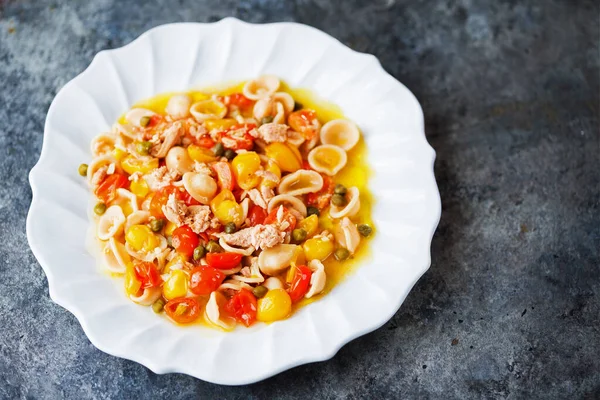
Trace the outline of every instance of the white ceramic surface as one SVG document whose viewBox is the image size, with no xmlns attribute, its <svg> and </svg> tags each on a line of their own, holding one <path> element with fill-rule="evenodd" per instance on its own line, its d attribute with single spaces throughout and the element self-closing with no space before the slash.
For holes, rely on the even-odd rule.
<svg viewBox="0 0 600 400">
<path fill-rule="evenodd" d="M 27 221 L 27 234 L 30 245 L 47 276 L 51 298 L 76 316 L 91 342 L 102 351 L 138 362 L 158 373 L 181 372 L 215 383 L 234 385 L 255 382 L 300 364 L 329 359 L 346 343 L 381 326 L 394 315 L 412 287 L 430 265 L 430 243 L 442 210 L 433 171 L 434 152 L 425 139 L 422 109 L 409 90 L 384 71 L 374 56 L 355 52 L 321 31 L 295 23 L 255 25 L 229 18 L 213 24 L 190 23 L 165 25 L 152 29 L 122 48 L 100 52 L 85 71 L 63 87 L 53 101 L 47 115 L 42 152 L 39 161 L 30 174 L 33 197 Z M 289 319 L 268 325 L 261 324 L 227 333 L 198 326 L 181 328 L 155 316 L 150 308 L 138 306 L 125 297 L 121 280 L 111 278 L 97 268 L 94 259 L 86 250 L 84 241 L 88 227 L 89 195 L 85 180 L 77 174 L 78 164 L 90 161 L 90 141 L 96 134 L 108 130 L 111 124 L 135 102 L 162 92 L 179 91 L 226 81 L 252 78 L 264 73 L 277 75 L 294 87 L 306 88 L 339 105 L 347 116 L 360 126 L 368 143 L 370 164 L 374 172 L 370 185 L 376 200 L 373 212 L 377 233 L 371 242 L 373 257 L 321 300 L 303 308 Z"/>
</svg>

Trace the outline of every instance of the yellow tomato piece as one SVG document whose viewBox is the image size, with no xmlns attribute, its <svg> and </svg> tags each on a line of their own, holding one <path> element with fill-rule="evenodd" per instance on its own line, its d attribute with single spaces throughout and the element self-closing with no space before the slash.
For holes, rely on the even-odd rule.
<svg viewBox="0 0 600 400">
<path fill-rule="evenodd" d="M 187 294 L 188 286 L 187 282 L 188 280 L 187 274 L 181 270 L 173 270 L 168 280 L 164 283 L 163 288 L 163 294 L 166 299 L 169 300 L 176 298 L 183 297 Z"/>
<path fill-rule="evenodd" d="M 226 115 L 227 107 L 222 103 L 211 99 L 200 101 L 195 103 L 193 109 L 197 112 L 205 115 L 204 119 L 219 119 Z"/>
<path fill-rule="evenodd" d="M 178 226 L 174 223 L 168 220 L 165 229 L 165 234 L 166 236 L 170 236 L 174 233 L 173 232 Z"/>
<path fill-rule="evenodd" d="M 306 240 L 303 245 L 304 253 L 306 257 L 309 261 L 315 259 L 323 261 L 332 253 L 334 249 L 334 245 L 332 241 L 325 238 L 320 237 Z"/>
<path fill-rule="evenodd" d="M 260 181 L 260 177 L 256 176 L 256 172 L 261 168 L 260 159 L 257 153 L 253 152 L 246 152 L 238 155 L 234 158 L 231 165 L 238 184 L 242 189 L 249 190 L 257 186 Z"/>
<path fill-rule="evenodd" d="M 118 161 L 121 161 L 128 153 L 125 151 L 119 148 L 114 148 L 113 150 L 113 154 L 114 158 Z"/>
<path fill-rule="evenodd" d="M 159 167 L 159 160 L 156 158 L 147 158 L 139 159 L 132 156 L 126 156 L 121 162 L 121 166 L 128 174 L 132 174 L 136 172 L 140 172 L 142 174 L 147 174 Z"/>
<path fill-rule="evenodd" d="M 272 322 L 286 318 L 291 312 L 291 307 L 292 303 L 290 297 L 286 291 L 282 289 L 275 289 L 273 290 L 269 290 L 265 296 L 258 300 L 257 309 L 257 320 L 264 322 Z"/>
<path fill-rule="evenodd" d="M 274 174 L 277 178 L 281 179 L 281 170 L 277 164 L 276 162 L 269 160 L 265 166 L 265 170 Z M 275 188 L 278 184 L 278 182 L 263 178 L 260 184 L 270 188 Z"/>
<path fill-rule="evenodd" d="M 214 210 L 214 214 L 217 218 L 222 224 L 226 224 L 230 222 L 234 222 L 238 226 L 242 225 L 243 211 L 242 206 L 234 201 L 230 200 L 224 200 L 216 206 Z"/>
<path fill-rule="evenodd" d="M 134 269 L 132 264 L 128 264 L 126 270 L 124 281 L 125 290 L 128 295 L 137 295 L 141 287 L 141 283 L 135 275 Z"/>
<path fill-rule="evenodd" d="M 208 131 L 211 131 L 215 129 L 220 130 L 224 130 L 230 128 L 235 125 L 238 124 L 237 120 L 236 120 L 232 118 L 227 118 L 223 119 L 205 120 L 205 126 Z"/>
<path fill-rule="evenodd" d="M 135 195 L 140 198 L 145 198 L 149 192 L 149 187 L 145 180 L 142 178 L 139 179 L 131 182 L 130 187 L 130 191 Z"/>
<path fill-rule="evenodd" d="M 185 262 L 188 262 L 188 258 L 184 255 L 177 253 L 177 255 L 170 260 L 165 266 L 162 272 L 165 273 L 170 272 L 172 267 L 176 265 L 184 265 Z"/>
<path fill-rule="evenodd" d="M 301 157 L 298 149 L 293 146 L 290 146 L 284 143 L 275 142 L 269 145 L 265 148 L 266 155 L 277 163 L 282 172 L 294 172 L 301 168 Z"/>
<path fill-rule="evenodd" d="M 307 234 L 307 237 L 311 237 L 317 233 L 319 222 L 318 216 L 314 214 L 304 219 L 298 223 L 296 228 L 305 230 Z"/>
<path fill-rule="evenodd" d="M 192 144 L 187 147 L 188 154 L 192 160 L 203 163 L 207 163 L 211 162 L 216 161 L 217 158 L 211 150 L 197 145 Z"/>
<path fill-rule="evenodd" d="M 127 231 L 125 237 L 127 243 L 136 251 L 150 251 L 157 247 L 160 243 L 159 240 L 150 229 L 147 225 L 132 225 Z"/>
</svg>

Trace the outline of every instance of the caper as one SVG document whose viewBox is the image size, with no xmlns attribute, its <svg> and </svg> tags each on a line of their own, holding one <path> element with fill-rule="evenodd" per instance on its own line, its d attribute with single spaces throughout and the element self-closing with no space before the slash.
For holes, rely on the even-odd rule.
<svg viewBox="0 0 600 400">
<path fill-rule="evenodd" d="M 338 194 L 344 196 L 346 195 L 347 191 L 346 187 L 344 185 L 340 184 L 336 184 L 334 190 L 334 194 Z"/>
<path fill-rule="evenodd" d="M 264 286 L 256 286 L 252 291 L 255 297 L 259 299 L 265 296 L 268 291 L 268 289 Z"/>
<path fill-rule="evenodd" d="M 225 228 L 224 229 L 226 233 L 230 234 L 234 233 L 237 229 L 237 228 L 236 224 L 232 222 L 228 222 L 225 226 Z"/>
<path fill-rule="evenodd" d="M 166 236 L 167 243 L 169 247 L 173 248 L 172 240 L 172 236 L 171 235 L 167 235 L 169 236 Z"/>
<path fill-rule="evenodd" d="M 350 254 L 348 250 L 344 248 L 338 248 L 334 253 L 334 258 L 335 256 L 336 260 L 341 261 L 346 260 L 349 256 Z"/>
<path fill-rule="evenodd" d="M 358 232 L 364 237 L 366 237 L 370 236 L 372 232 L 372 228 L 367 224 L 359 224 L 357 228 Z"/>
<path fill-rule="evenodd" d="M 102 202 L 100 202 L 96 204 L 94 208 L 94 213 L 100 216 L 104 214 L 106 210 L 106 204 Z"/>
<path fill-rule="evenodd" d="M 298 229 L 294 229 L 292 232 L 292 238 L 294 242 L 299 243 L 305 240 L 307 236 L 307 232 L 303 229 L 299 228 Z"/>
<path fill-rule="evenodd" d="M 152 308 L 154 312 L 158 314 L 162 312 L 164 308 L 165 302 L 161 297 L 152 304 Z"/>
<path fill-rule="evenodd" d="M 152 143 L 147 141 L 141 141 L 143 142 L 138 142 L 136 145 L 136 151 L 141 155 L 147 155 L 149 154 L 152 147 Z"/>
<path fill-rule="evenodd" d="M 83 163 L 79 165 L 78 172 L 81 176 L 87 176 L 88 166 L 87 164 Z"/>
<path fill-rule="evenodd" d="M 297 102 L 295 102 L 294 105 L 294 111 L 297 111 L 303 108 L 303 105 L 301 103 Z"/>
<path fill-rule="evenodd" d="M 331 199 L 331 203 L 336 206 L 338 207 L 342 207 L 346 205 L 347 203 L 345 196 L 338 194 L 334 194 Z"/>
<path fill-rule="evenodd" d="M 206 245 L 206 251 L 210 253 L 217 253 L 222 251 L 222 249 L 220 245 L 215 241 L 211 240 Z"/>
<path fill-rule="evenodd" d="M 163 219 L 153 219 L 155 220 L 150 221 L 149 225 L 150 229 L 154 232 L 160 232 L 164 226 L 165 222 Z"/>
<path fill-rule="evenodd" d="M 226 149 L 228 150 L 225 150 L 224 155 L 227 159 L 229 161 L 233 160 L 236 156 L 237 155 L 235 151 L 230 149 Z"/>
<path fill-rule="evenodd" d="M 215 155 L 215 156 L 220 157 L 224 155 L 225 149 L 222 143 L 217 143 L 213 148 L 212 150 Z"/>
<path fill-rule="evenodd" d="M 142 127 L 146 127 L 150 122 L 151 118 L 148 116 L 144 116 L 140 118 L 140 124 Z"/>
<path fill-rule="evenodd" d="M 309 206 L 308 208 L 307 206 L 307 216 L 315 215 L 319 216 L 320 214 L 320 212 L 318 208 L 313 206 Z"/>
<path fill-rule="evenodd" d="M 193 259 L 196 261 L 198 261 L 203 258 L 206 252 L 205 248 L 201 245 L 200 245 L 194 249 L 193 254 Z"/>
<path fill-rule="evenodd" d="M 273 121 L 273 117 L 271 116 L 266 116 L 261 119 L 261 124 L 265 124 L 272 123 Z"/>
</svg>

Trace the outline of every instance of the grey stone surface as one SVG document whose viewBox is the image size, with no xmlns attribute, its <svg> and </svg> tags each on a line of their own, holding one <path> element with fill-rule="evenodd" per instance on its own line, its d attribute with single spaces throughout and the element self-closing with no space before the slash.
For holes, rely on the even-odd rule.
<svg viewBox="0 0 600 400">
<path fill-rule="evenodd" d="M 263 0 L 131 1 L 5 0 L 0 4 L 0 398 L 402 398 L 600 398 L 600 322 L 599 7 L 597 1 L 493 1 L 471 0 L 415 1 L 386 0 L 329 2 L 324 0 Z M 439 154 L 435 169 L 443 204 L 442 220 L 432 243 L 432 267 L 420 280 L 396 315 L 382 328 L 348 344 L 330 361 L 298 367 L 258 384 L 241 387 L 221 387 L 178 374 L 156 375 L 140 365 L 104 354 L 90 345 L 75 317 L 50 301 L 45 276 L 29 249 L 25 233 L 25 220 L 31 196 L 27 176 L 41 149 L 44 119 L 50 102 L 61 86 L 87 67 L 96 52 L 126 44 L 146 30 L 160 24 L 178 21 L 213 21 L 229 15 L 253 22 L 298 21 L 322 29 L 355 49 L 376 54 L 385 68 L 412 90 L 422 103 L 427 123 L 427 137 Z"/>
</svg>

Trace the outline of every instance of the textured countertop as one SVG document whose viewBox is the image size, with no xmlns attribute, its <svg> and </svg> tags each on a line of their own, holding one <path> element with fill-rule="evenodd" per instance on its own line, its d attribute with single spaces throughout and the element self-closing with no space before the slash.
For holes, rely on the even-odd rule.
<svg viewBox="0 0 600 400">
<path fill-rule="evenodd" d="M 0 398 L 306 398 L 600 398 L 600 280 L 599 5 L 594 1 L 485 1 L 481 0 L 409 1 L 380 0 L 356 1 L 295 0 L 134 1 L 0 0 Z M 97 51 L 123 46 L 151 27 L 177 21 L 214 21 L 230 15 L 252 22 L 296 21 L 315 26 L 357 50 L 376 54 L 386 69 L 414 92 L 425 110 L 427 138 L 438 153 L 435 169 L 443 205 L 442 219 L 432 244 L 432 265 L 391 320 L 381 328 L 344 346 L 330 361 L 301 366 L 260 383 L 241 387 L 221 387 L 178 374 L 156 375 L 143 366 L 102 353 L 91 345 L 74 317 L 49 299 L 46 277 L 26 244 L 25 220 L 32 194 L 26 176 L 40 155 L 46 111 L 57 90 L 88 66 Z"/>
</svg>

